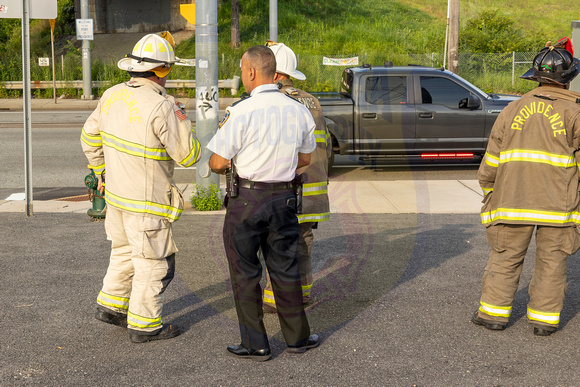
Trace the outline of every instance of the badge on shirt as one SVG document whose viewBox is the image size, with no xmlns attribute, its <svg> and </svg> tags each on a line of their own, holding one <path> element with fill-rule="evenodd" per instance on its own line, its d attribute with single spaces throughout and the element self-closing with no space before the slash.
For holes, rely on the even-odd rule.
<svg viewBox="0 0 580 387">
<path fill-rule="evenodd" d="M 222 129 L 220 128 L 225 124 L 228 119 L 230 115 L 230 111 L 228 110 L 227 109 L 225 114 L 219 123 L 218 129 Z"/>
</svg>

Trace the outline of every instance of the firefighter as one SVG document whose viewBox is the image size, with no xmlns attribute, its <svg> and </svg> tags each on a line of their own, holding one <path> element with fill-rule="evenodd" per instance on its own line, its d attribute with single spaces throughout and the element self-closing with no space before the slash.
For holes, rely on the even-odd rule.
<svg viewBox="0 0 580 387">
<path fill-rule="evenodd" d="M 300 80 L 305 80 L 306 76 L 296 69 L 297 65 L 296 55 L 289 47 L 282 43 L 269 41 L 265 44 L 274 52 L 276 59 L 276 73 L 274 81 L 282 92 L 296 99 L 308 108 L 316 123 L 315 136 L 317 148 L 311 155 L 311 161 L 309 165 L 300 169 L 296 172 L 304 177 L 303 191 L 302 214 L 297 214 L 300 228 L 298 249 L 299 257 L 299 266 L 304 304 L 309 303 L 313 281 L 311 252 L 314 238 L 312 230 L 318 228 L 318 222 L 329 220 L 330 212 L 328 193 L 328 161 L 332 147 L 328 142 L 330 137 L 326 126 L 325 119 L 318 99 L 306 92 L 294 87 L 291 77 Z M 264 291 L 264 309 L 269 312 L 276 312 L 276 305 L 269 277 Z"/>
<path fill-rule="evenodd" d="M 534 231 L 536 240 L 536 256 L 533 274 L 529 288 L 529 301 L 526 314 L 536 336 L 548 336 L 558 328 L 566 290 L 566 261 L 568 256 L 575 253 L 580 247 L 580 237 L 576 227 L 580 224 L 579 165 L 574 156 L 580 148 L 580 94 L 569 90 L 569 84 L 580 72 L 579 61 L 566 48 L 550 46 L 542 49 L 533 61 L 533 67 L 520 78 L 539 82 L 539 86 L 508 105 L 500 114 L 492 129 L 487 150 L 478 172 L 479 182 L 484 194 L 481 216 L 491 250 L 484 273 L 480 306 L 470 321 L 491 330 L 504 330 L 508 323 L 525 256 Z"/>
<path fill-rule="evenodd" d="M 98 190 L 105 193 L 107 208 L 105 226 L 107 237 L 112 243 L 109 266 L 103 281 L 103 286 L 97 298 L 96 318 L 107 323 L 127 327 L 131 341 L 138 343 L 175 337 L 180 333 L 179 327 L 162 322 L 163 293 L 174 276 L 176 247 L 172 235 L 172 223 L 178 219 L 183 210 L 182 194 L 173 182 L 174 160 L 184 167 L 192 166 L 201 156 L 200 147 L 182 105 L 177 103 L 172 96 L 167 95 L 164 86 L 172 66 L 180 60 L 174 55 L 174 42 L 167 31 L 164 35 L 149 34 L 139 40 L 131 53 L 118 62 L 118 67 L 128 72 L 132 78 L 105 91 L 96 108 L 84 125 L 81 137 L 82 148 L 99 180 Z"/>
</svg>

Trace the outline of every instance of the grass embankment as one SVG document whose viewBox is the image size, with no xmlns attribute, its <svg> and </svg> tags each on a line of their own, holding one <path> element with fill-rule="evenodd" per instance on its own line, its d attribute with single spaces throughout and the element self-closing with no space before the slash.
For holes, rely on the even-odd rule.
<svg viewBox="0 0 580 387">
<path fill-rule="evenodd" d="M 278 40 L 290 46 L 299 56 L 299 69 L 307 75 L 307 80 L 296 84 L 311 91 L 337 90 L 342 67 L 322 66 L 322 56 L 343 57 L 358 56 L 361 62 L 379 65 L 390 59 L 396 66 L 417 62 L 414 55 L 435 53 L 438 58 L 433 65 L 441 66 L 443 57 L 447 16 L 447 0 L 418 1 L 414 0 L 278 0 Z M 466 41 L 467 33 L 460 35 L 460 54 L 467 51 L 477 51 L 478 40 L 499 39 L 499 47 L 505 42 L 506 51 L 538 51 L 546 40 L 554 40 L 571 34 L 571 21 L 579 18 L 580 10 L 577 0 L 546 0 L 539 4 L 531 4 L 526 0 L 461 0 L 461 28 L 463 32 L 487 10 L 497 17 L 499 26 L 484 25 L 483 29 Z M 220 2 L 218 12 L 219 79 L 223 79 L 238 75 L 240 58 L 245 49 L 256 44 L 264 44 L 269 35 L 269 2 L 261 0 L 240 0 L 240 24 L 241 48 L 230 49 L 231 10 L 229 1 Z M 459 74 L 488 92 L 519 93 L 527 91 L 533 84 L 518 79 L 512 88 L 511 62 L 503 60 L 501 71 L 473 59 L 459 64 Z M 12 51 L 0 58 L 0 80 L 16 80 L 21 77 L 19 51 Z M 115 83 L 126 79 L 126 75 L 111 63 L 93 63 L 93 80 L 108 80 Z M 65 59 L 65 80 L 82 79 L 80 51 L 69 45 Z M 178 45 L 176 52 L 181 57 L 195 57 L 195 38 Z M 32 65 L 32 78 L 51 80 L 51 72 L 48 67 L 42 68 Z M 192 79 L 192 70 L 175 67 L 169 79 Z M 50 56 L 50 45 L 44 44 L 44 49 L 35 49 L 34 56 Z M 504 28 L 503 32 L 486 36 L 485 28 Z M 516 75 L 523 73 L 530 65 L 524 64 L 516 67 Z M 38 96 L 50 97 L 52 90 L 37 91 Z M 182 90 L 176 92 L 193 96 L 194 91 Z M 0 96 L 16 93 L 0 89 Z M 65 92 L 74 95 L 74 89 Z M 59 3 L 72 0 L 59 0 Z"/>
</svg>

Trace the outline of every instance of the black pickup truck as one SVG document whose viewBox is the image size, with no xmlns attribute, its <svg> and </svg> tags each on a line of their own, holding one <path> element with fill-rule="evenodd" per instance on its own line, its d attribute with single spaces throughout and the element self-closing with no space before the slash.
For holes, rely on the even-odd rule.
<svg viewBox="0 0 580 387">
<path fill-rule="evenodd" d="M 488 94 L 456 75 L 446 70 L 419 66 L 386 66 L 374 67 L 364 66 L 345 69 L 342 76 L 340 96 L 332 98 L 318 97 L 333 141 L 333 152 L 329 162 L 332 166 L 335 153 L 343 155 L 360 155 L 362 160 L 372 160 L 404 157 L 408 158 L 435 159 L 478 158 L 484 155 L 491 129 L 498 115 L 507 104 L 520 97 L 515 96 Z"/>
</svg>

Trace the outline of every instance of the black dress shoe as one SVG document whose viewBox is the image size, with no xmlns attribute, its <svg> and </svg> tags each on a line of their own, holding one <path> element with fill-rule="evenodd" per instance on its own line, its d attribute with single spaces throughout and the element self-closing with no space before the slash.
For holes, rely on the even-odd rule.
<svg viewBox="0 0 580 387">
<path fill-rule="evenodd" d="M 471 320 L 474 324 L 481 325 L 490 330 L 505 330 L 507 323 L 489 320 L 486 320 L 478 316 L 478 311 L 476 310 L 471 319 Z"/>
<path fill-rule="evenodd" d="M 285 350 L 289 353 L 298 354 L 303 353 L 313 348 L 318 347 L 320 343 L 319 340 L 319 336 L 315 334 L 312 334 L 306 341 L 303 345 L 297 346 L 288 346 L 287 350 Z"/>
<path fill-rule="evenodd" d="M 95 318 L 106 323 L 107 323 L 123 327 L 127 327 L 127 314 L 117 312 L 110 310 L 106 310 L 103 308 L 98 307 L 95 314 Z"/>
<path fill-rule="evenodd" d="M 557 330 L 554 328 L 541 325 L 534 325 L 533 331 L 534 335 L 541 336 L 548 336 L 555 332 Z"/>
<path fill-rule="evenodd" d="M 178 336 L 181 332 L 179 327 L 175 325 L 163 324 L 162 328 L 156 331 L 150 332 L 145 332 L 129 329 L 128 328 L 129 336 L 130 340 L 134 343 L 143 343 L 155 340 L 160 340 L 169 339 Z"/>
<path fill-rule="evenodd" d="M 245 358 L 250 359 L 254 361 L 262 362 L 270 359 L 271 355 L 271 351 L 269 348 L 265 349 L 248 349 L 241 344 L 239 345 L 231 345 L 227 347 L 228 354 L 240 358 Z"/>
</svg>

